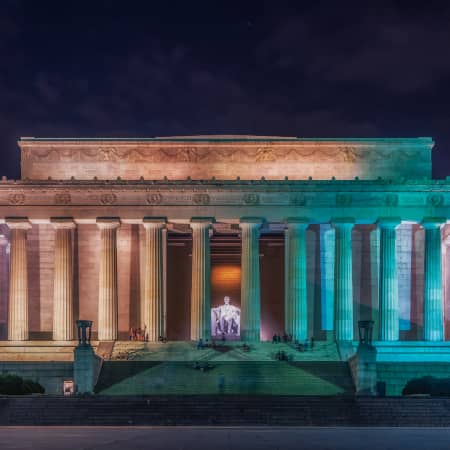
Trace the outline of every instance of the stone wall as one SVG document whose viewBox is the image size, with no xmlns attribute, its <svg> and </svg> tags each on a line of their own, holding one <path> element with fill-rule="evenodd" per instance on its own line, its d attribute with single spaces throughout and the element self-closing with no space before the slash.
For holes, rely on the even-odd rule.
<svg viewBox="0 0 450 450">
<path fill-rule="evenodd" d="M 377 370 L 378 382 L 386 382 L 386 395 L 390 395 L 397 396 L 402 394 L 402 391 L 408 381 L 426 376 L 432 376 L 438 378 L 448 378 L 450 371 L 450 363 L 442 363 L 438 362 L 428 363 L 410 363 L 394 362 L 392 363 L 377 363 Z"/>
<path fill-rule="evenodd" d="M 63 395 L 63 381 L 66 379 L 73 379 L 73 362 L 0 362 L 0 374 L 14 374 L 20 376 L 25 379 L 28 379 L 39 382 L 45 389 L 45 394 L 54 394 Z"/>
</svg>

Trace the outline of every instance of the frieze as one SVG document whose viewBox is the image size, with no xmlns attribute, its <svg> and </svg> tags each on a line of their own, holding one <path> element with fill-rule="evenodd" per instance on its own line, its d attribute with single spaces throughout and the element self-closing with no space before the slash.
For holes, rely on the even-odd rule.
<svg viewBox="0 0 450 450">
<path fill-rule="evenodd" d="M 166 186 L 145 184 L 140 187 L 137 183 L 131 186 L 119 185 L 110 185 L 107 190 L 104 183 L 97 187 L 87 184 L 84 188 L 77 184 L 71 187 L 66 184 L 59 188 L 55 186 L 23 185 L 17 187 L 9 186 L 0 187 L 0 204 L 14 206 L 28 205 L 33 206 L 84 206 L 136 205 L 169 206 L 230 206 L 303 207 L 315 208 L 352 207 L 364 208 L 377 207 L 444 207 L 450 203 L 450 186 L 446 192 L 428 192 L 421 186 L 417 191 L 413 189 L 396 191 L 384 193 L 370 189 L 338 192 L 343 187 L 331 184 L 318 184 L 316 189 L 307 189 L 303 187 L 301 191 L 296 191 L 289 184 L 268 190 L 266 186 L 243 184 L 239 187 L 234 185 L 227 188 L 226 185 L 216 186 L 212 184 L 196 184 L 189 188 L 188 184 L 181 186 L 167 184 Z"/>
<path fill-rule="evenodd" d="M 122 162 L 139 163 L 143 162 L 154 163 L 182 163 L 255 162 L 293 161 L 340 162 L 355 163 L 359 161 L 365 161 L 396 160 L 401 161 L 422 159 L 423 153 L 419 150 L 388 149 L 370 148 L 351 146 L 268 146 L 253 147 L 221 146 L 186 146 L 170 147 L 158 146 L 112 147 L 98 147 L 84 145 L 70 149 L 54 146 L 47 148 L 23 148 L 21 155 L 22 161 L 41 162 Z"/>
</svg>

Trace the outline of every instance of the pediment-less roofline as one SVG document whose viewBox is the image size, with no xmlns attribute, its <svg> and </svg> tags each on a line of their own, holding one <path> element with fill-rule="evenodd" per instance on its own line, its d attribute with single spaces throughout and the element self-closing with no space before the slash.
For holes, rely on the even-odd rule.
<svg viewBox="0 0 450 450">
<path fill-rule="evenodd" d="M 144 179 L 151 180 L 191 180 L 208 179 L 227 180 L 239 178 L 243 180 L 281 180 L 287 177 L 291 180 L 303 180 L 311 177 L 317 180 L 335 179 L 346 180 L 357 178 L 361 179 L 394 178 L 422 179 L 431 177 L 431 150 L 434 144 L 432 138 L 309 138 L 239 135 L 200 135 L 146 138 L 41 138 L 23 137 L 18 142 L 21 152 L 21 179 L 38 180 L 54 179 L 101 180 L 115 179 L 130 180 Z M 249 204 L 255 199 L 248 197 Z"/>
<path fill-rule="evenodd" d="M 334 143 L 376 144 L 403 143 L 411 145 L 428 145 L 433 146 L 435 141 L 430 137 L 386 137 L 382 138 L 362 137 L 351 137 L 347 138 L 337 137 L 319 137 L 272 136 L 254 135 L 193 135 L 191 136 L 168 136 L 146 137 L 24 137 L 20 137 L 18 143 L 20 147 L 24 143 L 57 142 L 61 143 L 65 142 L 69 143 L 78 142 L 114 142 L 119 144 L 129 142 L 137 143 L 162 142 L 268 142 L 330 143 Z"/>
</svg>

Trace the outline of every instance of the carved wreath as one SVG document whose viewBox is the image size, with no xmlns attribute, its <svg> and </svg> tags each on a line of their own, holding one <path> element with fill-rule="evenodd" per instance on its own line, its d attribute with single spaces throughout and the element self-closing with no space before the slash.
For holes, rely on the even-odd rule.
<svg viewBox="0 0 450 450">
<path fill-rule="evenodd" d="M 442 194 L 429 194 L 427 198 L 427 204 L 435 207 L 442 206 L 444 202 L 444 199 Z"/>
<path fill-rule="evenodd" d="M 336 204 L 340 206 L 347 206 L 351 205 L 352 201 L 352 196 L 349 194 L 337 194 L 336 197 Z"/>
<path fill-rule="evenodd" d="M 294 193 L 290 195 L 290 204 L 296 206 L 304 206 L 306 203 L 306 199 L 304 194 L 302 193 Z"/>
<path fill-rule="evenodd" d="M 71 204 L 71 197 L 70 193 L 66 192 L 62 193 L 56 193 L 54 197 L 54 202 L 57 204 L 62 205 L 66 205 Z"/>
<path fill-rule="evenodd" d="M 21 205 L 25 203 L 25 195 L 22 193 L 14 193 L 9 195 L 8 200 L 9 204 L 14 205 Z"/>
<path fill-rule="evenodd" d="M 396 194 L 386 194 L 383 199 L 383 203 L 387 206 L 397 206 L 398 204 L 398 195 Z"/>
<path fill-rule="evenodd" d="M 161 203 L 162 201 L 162 195 L 159 193 L 149 193 L 147 197 L 147 203 L 151 205 L 157 205 Z"/>
<path fill-rule="evenodd" d="M 113 193 L 105 193 L 100 196 L 100 202 L 105 205 L 111 205 L 116 203 L 117 201 L 117 196 Z"/>
<path fill-rule="evenodd" d="M 193 203 L 197 205 L 208 205 L 210 202 L 210 196 L 207 194 L 202 194 L 198 193 L 200 194 L 194 194 L 193 197 Z"/>
<path fill-rule="evenodd" d="M 254 193 L 248 193 L 243 196 L 243 200 L 244 204 L 249 205 L 255 205 L 259 204 L 259 195 Z"/>
</svg>

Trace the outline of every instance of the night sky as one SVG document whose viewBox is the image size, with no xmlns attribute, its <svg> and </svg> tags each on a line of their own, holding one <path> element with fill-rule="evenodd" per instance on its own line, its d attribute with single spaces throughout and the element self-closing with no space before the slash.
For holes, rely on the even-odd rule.
<svg viewBox="0 0 450 450">
<path fill-rule="evenodd" d="M 450 2 L 407 2 L 381 3 L 333 1 L 328 2 L 238 1 L 91 1 L 0 0 L 0 175 L 19 178 L 19 154 L 16 142 L 20 136 L 53 137 L 142 137 L 200 134 L 254 134 L 308 137 L 399 137 L 432 136 L 436 143 L 433 157 L 435 178 L 450 175 Z"/>
</svg>

